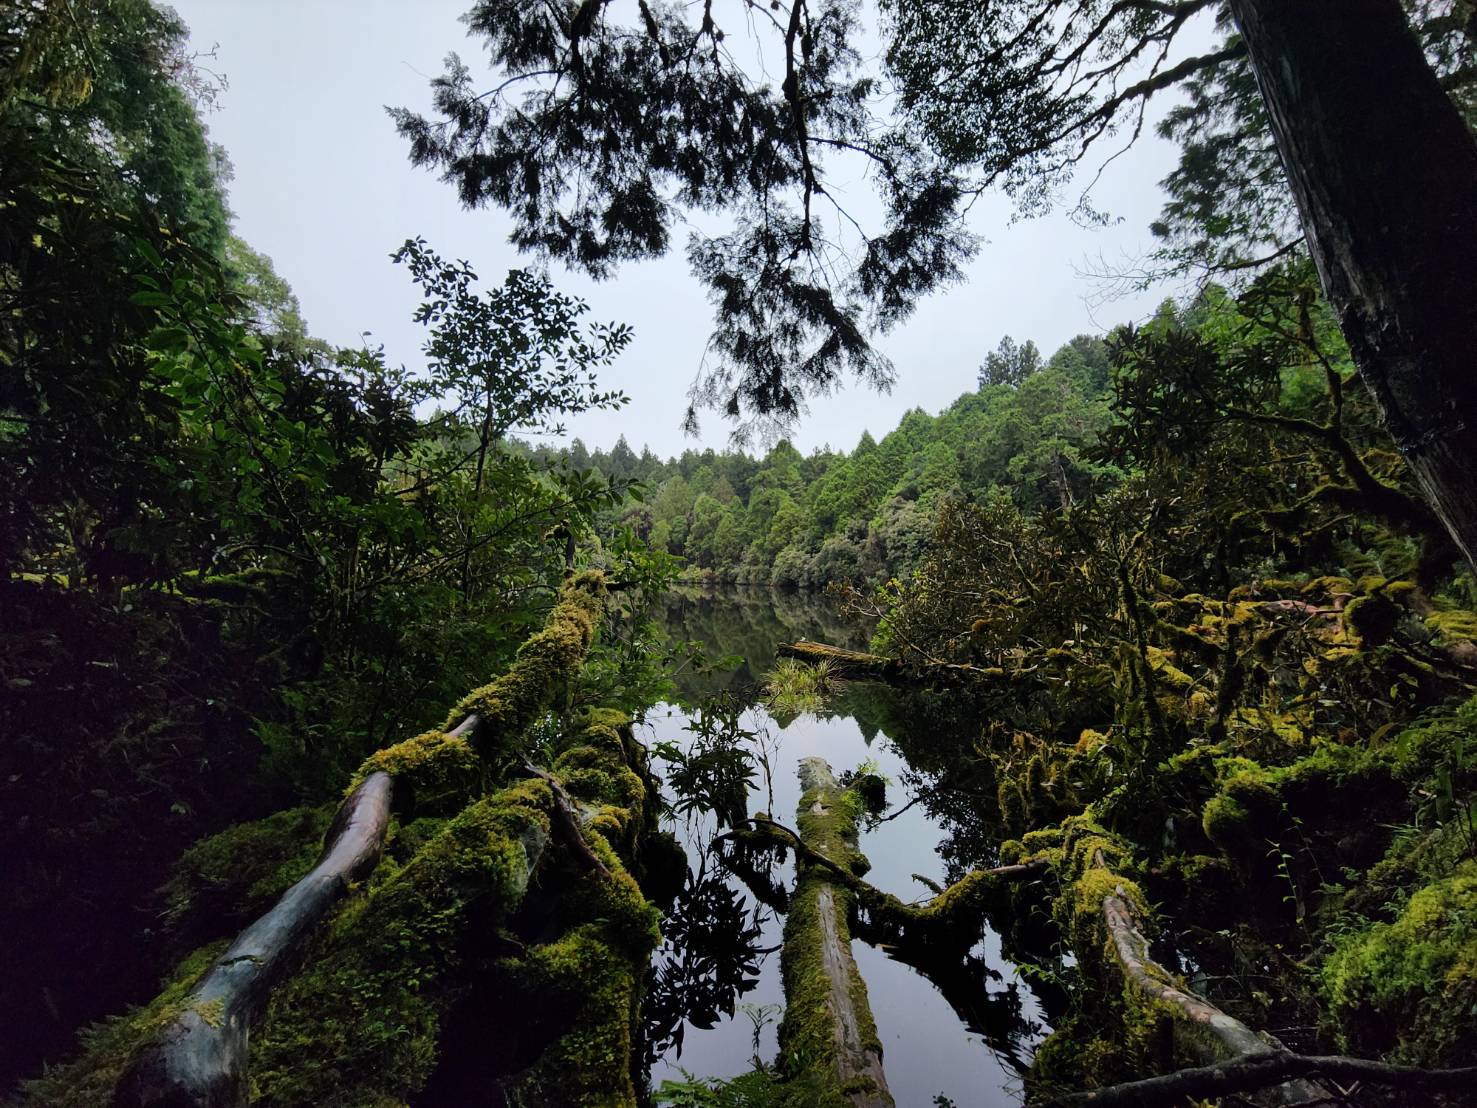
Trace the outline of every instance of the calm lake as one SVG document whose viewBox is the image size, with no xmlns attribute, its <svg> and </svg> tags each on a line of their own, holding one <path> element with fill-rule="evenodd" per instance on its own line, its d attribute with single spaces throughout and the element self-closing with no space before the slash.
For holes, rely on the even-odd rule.
<svg viewBox="0 0 1477 1108">
<path fill-rule="evenodd" d="M 681 704 L 658 705 L 637 732 L 649 744 L 670 740 L 685 749 L 693 740 L 691 706 L 718 692 L 727 692 L 745 707 L 741 722 L 772 768 L 769 782 L 761 775 L 749 797 L 749 814 L 766 810 L 791 827 L 801 794 L 795 769 L 801 757 L 822 756 L 839 775 L 865 763 L 888 780 L 888 815 L 895 813 L 922 790 L 930 794 L 900 815 L 863 831 L 860 846 L 873 866 L 866 880 L 906 901 L 927 900 L 933 893 L 918 877 L 945 884 L 984 859 L 969 858 L 968 835 L 940 813 L 952 809 L 947 799 L 932 795 L 940 780 L 910 763 L 907 717 L 881 688 L 850 683 L 820 714 L 778 720 L 757 701 L 764 675 L 773 665 L 775 644 L 803 637 L 862 649 L 871 629 L 843 615 L 824 597 L 747 590 L 672 595 L 665 614 L 673 639 L 702 642 L 712 656 L 738 655 L 740 664 L 703 675 L 678 674 Z M 857 939 L 853 953 L 866 983 L 883 1047 L 886 1077 L 899 1106 L 1020 1104 L 1019 1071 L 1047 1029 L 1031 987 L 1001 955 L 998 937 L 987 931 L 968 959 L 933 979 Z M 711 1027 L 683 1026 L 680 1049 L 668 1049 L 651 1064 L 652 1087 L 690 1075 L 731 1077 L 752 1068 L 757 1028 L 759 1056 L 772 1063 L 777 1053 L 776 1028 L 783 1009 L 779 951 L 784 918 L 761 904 L 737 877 L 726 877 L 749 911 L 759 916 L 757 980 Z M 688 851 L 690 868 L 696 869 L 715 830 L 711 820 L 675 820 L 672 827 Z M 790 859 L 770 875 L 788 888 L 794 876 Z M 658 963 L 674 954 L 670 946 L 657 954 Z"/>
</svg>

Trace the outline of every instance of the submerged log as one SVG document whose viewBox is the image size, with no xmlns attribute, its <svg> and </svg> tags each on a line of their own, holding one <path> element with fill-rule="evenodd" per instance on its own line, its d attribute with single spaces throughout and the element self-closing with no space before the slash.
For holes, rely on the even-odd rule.
<svg viewBox="0 0 1477 1108">
<path fill-rule="evenodd" d="M 802 639 L 793 643 L 778 643 L 776 650 L 778 656 L 792 658 L 812 664 L 826 664 L 834 676 L 842 678 L 886 682 L 899 682 L 905 677 L 903 667 L 895 660 L 881 656 Z"/>
<path fill-rule="evenodd" d="M 811 847 L 799 833 L 763 815 L 746 820 L 750 828 L 726 833 L 713 841 L 735 840 L 750 849 L 793 850 L 802 862 L 825 869 L 834 881 L 846 887 L 854 896 L 859 924 L 857 936 L 874 945 L 885 943 L 897 951 L 909 951 L 916 957 L 962 955 L 979 940 L 984 926 L 993 913 L 1011 910 L 1011 888 L 1036 881 L 1051 871 L 1051 862 L 1040 856 L 997 867 L 973 870 L 923 904 L 906 904 L 897 897 L 874 887 L 846 866 Z M 765 899 L 746 878 L 746 883 L 759 899 Z"/>
<path fill-rule="evenodd" d="M 802 639 L 792 643 L 777 643 L 776 652 L 779 657 L 793 658 L 814 665 L 826 664 L 833 676 L 848 679 L 875 681 L 905 688 L 946 684 L 962 680 L 1016 681 L 1031 680 L 1036 667 L 1009 669 L 997 666 L 981 666 L 915 657 L 906 661 Z"/>
<path fill-rule="evenodd" d="M 289 971 L 297 954 L 353 883 L 366 877 L 378 863 L 389 823 L 393 782 L 386 773 L 373 773 L 342 803 L 326 835 L 322 855 L 309 873 L 288 889 L 274 907 L 244 930 L 203 976 L 181 1010 L 144 1049 L 134 1056 L 116 1088 L 113 1104 L 118 1108 L 177 1105 L 229 1108 L 246 1103 L 246 1065 L 250 1027 L 263 1010 L 273 988 Z"/>
<path fill-rule="evenodd" d="M 829 866 L 814 864 L 803 855 L 797 858 L 797 884 L 785 925 L 782 967 L 787 1007 L 779 1035 L 784 1052 L 804 1068 L 794 1076 L 813 1081 L 828 1094 L 822 1102 L 851 1105 L 855 1108 L 893 1108 L 882 1065 L 882 1054 L 865 987 L 850 949 L 849 919 L 852 891 Z M 858 796 L 840 786 L 824 759 L 806 757 L 799 766 L 803 794 L 798 815 L 801 836 L 808 849 L 852 870 L 863 868 L 865 861 L 857 851 Z"/>
</svg>

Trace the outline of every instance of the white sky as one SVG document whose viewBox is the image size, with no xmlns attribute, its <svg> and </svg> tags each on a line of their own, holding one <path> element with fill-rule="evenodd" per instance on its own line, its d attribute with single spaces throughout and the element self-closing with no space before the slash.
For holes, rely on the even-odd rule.
<svg viewBox="0 0 1477 1108">
<path fill-rule="evenodd" d="M 212 139 L 225 147 L 236 169 L 229 196 L 239 234 L 272 261 L 297 294 L 311 333 L 337 345 L 358 345 L 368 330 L 394 363 L 420 365 L 423 332 L 410 318 L 419 297 L 404 268 L 392 265 L 387 256 L 406 238 L 420 234 L 440 254 L 468 259 L 487 284 L 496 284 L 510 267 L 530 264 L 505 242 L 510 223 L 498 209 L 464 211 L 450 186 L 412 166 L 383 106 L 429 109 L 429 77 L 440 74 L 445 53 L 455 50 L 476 69 L 482 52 L 457 20 L 470 0 L 173 0 L 200 51 L 219 43 L 218 60 L 205 63 L 225 74 L 230 86 L 208 123 Z M 1034 340 L 1047 356 L 1070 337 L 1146 316 L 1172 289 L 1160 288 L 1101 303 L 1097 283 L 1081 274 L 1104 260 L 1127 266 L 1154 247 L 1147 228 L 1162 202 L 1156 182 L 1174 165 L 1174 148 L 1148 134 L 1112 165 L 1094 192 L 1095 203 L 1119 219 L 1108 229 L 1081 228 L 1062 215 L 1010 224 L 1011 204 L 1002 196 L 977 203 L 971 222 L 987 238 L 964 283 L 926 301 L 907 323 L 878 342 L 899 371 L 891 396 L 856 385 L 816 401 L 791 438 L 803 452 L 823 444 L 850 450 L 864 429 L 880 439 L 913 406 L 936 412 L 975 386 L 976 368 L 1003 334 Z M 630 395 L 631 404 L 617 412 L 590 412 L 569 421 L 569 434 L 606 448 L 622 433 L 637 451 L 645 444 L 664 457 L 690 446 L 723 448 L 730 428 L 718 413 L 706 413 L 698 439 L 684 437 L 679 424 L 710 327 L 710 307 L 679 253 L 658 261 L 626 266 L 608 283 L 554 270 L 557 286 L 590 302 L 589 318 L 630 323 L 635 341 L 601 381 Z"/>
</svg>

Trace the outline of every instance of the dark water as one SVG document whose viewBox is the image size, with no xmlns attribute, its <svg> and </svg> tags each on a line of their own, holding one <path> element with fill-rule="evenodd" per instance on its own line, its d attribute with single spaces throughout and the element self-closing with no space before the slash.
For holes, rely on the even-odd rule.
<svg viewBox="0 0 1477 1108">
<path fill-rule="evenodd" d="M 703 642 L 712 653 L 741 655 L 741 664 L 703 676 L 680 676 L 681 699 L 689 704 L 723 690 L 747 705 L 742 720 L 773 768 L 769 782 L 761 777 L 749 800 L 750 813 L 766 809 L 791 826 L 800 795 L 795 766 L 803 756 L 821 756 L 840 774 L 869 760 L 888 781 L 889 813 L 897 811 L 917 790 L 937 784 L 906 759 L 908 720 L 882 689 L 854 684 L 822 714 L 778 721 L 756 699 L 763 675 L 773 664 L 775 643 L 802 637 L 854 647 L 865 647 L 869 629 L 845 618 L 824 598 L 753 592 L 673 597 L 666 613 L 672 637 Z M 1040 1007 L 1026 983 L 1001 956 L 999 937 L 987 931 L 967 961 L 935 971 L 936 981 L 861 941 L 853 941 L 853 951 L 867 986 L 884 1050 L 886 1076 L 899 1106 L 932 1105 L 940 1094 L 962 1105 L 1013 1105 L 1020 1102 L 1018 1073 L 1044 1030 Z M 752 1068 L 754 1026 L 759 1026 L 759 1056 L 771 1062 L 777 1053 L 776 1027 L 783 1008 L 778 949 L 784 920 L 777 911 L 761 908 L 760 932 L 751 945 L 775 950 L 758 958 L 757 983 L 738 998 L 733 1014 L 718 1019 L 710 1029 L 686 1025 L 679 1055 L 672 1049 L 653 1063 L 652 1086 L 683 1075 L 733 1076 Z M 941 815 L 950 804 L 919 804 L 863 833 L 860 846 L 873 865 L 867 880 L 909 902 L 933 895 L 914 875 L 945 883 L 976 860 L 967 857 L 969 836 Z M 669 703 L 650 712 L 641 734 L 648 741 L 690 742 L 691 709 Z M 676 823 L 694 866 L 714 828 L 710 819 Z M 751 912 L 759 903 L 736 877 L 727 879 Z M 772 875 L 787 887 L 793 880 L 792 865 L 777 866 Z"/>
</svg>

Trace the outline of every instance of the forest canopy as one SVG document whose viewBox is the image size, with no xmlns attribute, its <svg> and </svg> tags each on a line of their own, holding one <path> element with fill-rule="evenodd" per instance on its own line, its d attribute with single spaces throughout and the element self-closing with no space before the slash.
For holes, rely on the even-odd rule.
<svg viewBox="0 0 1477 1108">
<path fill-rule="evenodd" d="M 1466 1105 L 1477 1087 L 1477 391 L 1477 152 L 1468 0 L 1049 0 L 715 3 L 476 2 L 464 20 L 491 60 L 490 78 L 450 55 L 429 114 L 390 110 L 413 164 L 440 172 L 465 206 L 500 208 L 533 266 L 494 277 L 414 236 L 382 260 L 415 294 L 422 361 L 409 370 L 376 347 L 324 343 L 273 262 L 236 232 L 226 159 L 200 118 L 223 88 L 176 15 L 145 0 L 26 0 L 0 10 L 0 851 L 1 1010 L 0 1091 L 21 1106 L 663 1104 L 888 1108 L 887 1052 L 929 1048 L 913 1007 L 871 1003 L 859 953 L 879 950 L 977 1046 L 968 1085 L 1040 1105 L 1206 1102 Z M 940 411 L 903 410 L 887 433 L 804 453 L 779 433 L 848 374 L 885 386 L 896 370 L 873 346 L 981 247 L 968 209 L 988 189 L 1004 189 L 1026 217 L 1058 204 L 1094 221 L 1092 182 L 1161 110 L 1159 132 L 1178 144 L 1151 269 L 1199 278 L 1142 319 L 1052 346 L 1006 334 L 958 374 L 977 383 Z M 610 380 L 633 338 L 551 277 L 550 261 L 599 277 L 669 251 L 694 215 L 685 255 L 715 307 L 715 328 L 690 401 L 775 432 L 760 453 L 563 442 L 569 421 L 631 402 Z M 740 1029 L 722 1078 L 682 1070 L 682 1044 Z M 918 854 L 871 870 L 866 851 L 907 826 Z M 764 978 L 785 996 L 783 1014 L 744 1001 Z"/>
</svg>

